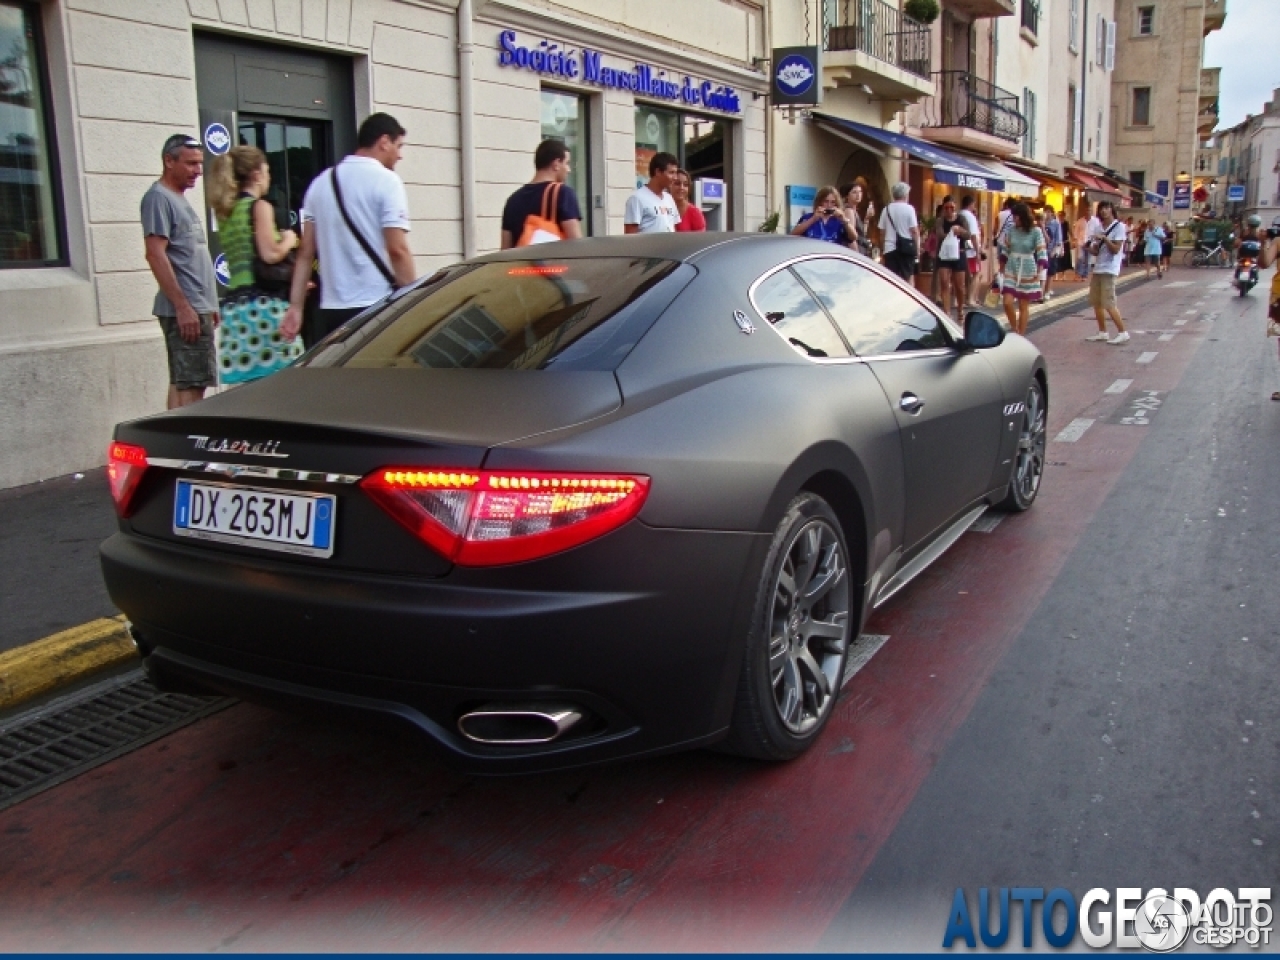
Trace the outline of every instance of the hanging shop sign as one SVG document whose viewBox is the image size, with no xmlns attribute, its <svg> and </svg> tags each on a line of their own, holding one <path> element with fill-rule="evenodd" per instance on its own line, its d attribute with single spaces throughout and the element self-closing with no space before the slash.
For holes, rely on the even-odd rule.
<svg viewBox="0 0 1280 960">
<path fill-rule="evenodd" d="M 1189 209 L 1191 206 L 1191 197 L 1192 185 L 1188 182 L 1176 182 L 1173 187 L 1173 203 L 1172 205 L 1174 209 Z"/>
<path fill-rule="evenodd" d="M 684 106 L 740 116 L 742 110 L 741 99 L 734 88 L 689 76 L 673 74 L 649 64 L 637 63 L 629 71 L 604 66 L 602 53 L 584 47 L 579 52 L 545 39 L 532 46 L 518 44 L 516 31 L 501 32 L 499 39 L 499 66 L 528 70 L 543 76 L 568 80 L 608 89 L 626 90 L 643 96 Z"/>
<path fill-rule="evenodd" d="M 817 46 L 775 48 L 772 53 L 773 66 L 771 99 L 773 106 L 815 106 L 821 103 L 822 95 L 819 50 Z"/>
</svg>

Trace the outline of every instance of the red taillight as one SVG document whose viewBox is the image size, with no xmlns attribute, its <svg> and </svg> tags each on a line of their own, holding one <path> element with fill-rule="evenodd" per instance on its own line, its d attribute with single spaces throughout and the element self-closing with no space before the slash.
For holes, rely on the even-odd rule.
<svg viewBox="0 0 1280 960">
<path fill-rule="evenodd" d="M 414 467 L 392 467 L 377 470 L 363 479 L 360 486 L 395 519 L 450 560 L 465 566 L 499 565 L 539 558 L 577 546 L 619 527 L 637 515 L 647 495 L 650 478 L 638 475 L 575 474 L 534 472 L 425 470 Z"/>
<path fill-rule="evenodd" d="M 111 492 L 118 514 L 122 517 L 128 517 L 130 513 L 130 502 L 135 491 L 148 464 L 145 448 L 133 445 L 115 442 L 110 445 L 107 469 Z"/>
</svg>

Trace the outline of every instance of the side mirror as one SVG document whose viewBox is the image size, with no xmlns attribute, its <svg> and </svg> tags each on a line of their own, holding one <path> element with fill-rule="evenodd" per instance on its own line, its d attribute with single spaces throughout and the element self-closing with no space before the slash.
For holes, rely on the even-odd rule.
<svg viewBox="0 0 1280 960">
<path fill-rule="evenodd" d="M 971 311 L 966 314 L 964 322 L 964 346 L 970 349 L 986 349 L 999 346 L 1005 338 L 1005 329 L 997 319 L 989 314 L 979 311 Z"/>
</svg>

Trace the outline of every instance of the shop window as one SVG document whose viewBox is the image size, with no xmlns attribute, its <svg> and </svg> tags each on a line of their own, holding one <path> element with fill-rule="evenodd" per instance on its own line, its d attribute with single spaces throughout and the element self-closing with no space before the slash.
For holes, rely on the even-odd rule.
<svg viewBox="0 0 1280 960">
<path fill-rule="evenodd" d="M 591 199 L 589 173 L 590 168 L 588 119 L 589 102 L 587 97 L 552 89 L 541 90 L 541 140 L 553 139 L 562 141 L 570 152 L 570 174 L 566 182 L 577 195 L 584 218 L 584 233 L 590 235 L 590 215 Z"/>
<path fill-rule="evenodd" d="M 47 79 L 42 55 L 39 26 L 39 8 L 34 4 L 14 4 L 0 0 L 0 268 L 47 266 L 65 263 L 61 234 L 61 214 L 52 126 L 47 103 Z"/>
<path fill-rule="evenodd" d="M 676 156 L 681 167 L 687 170 L 694 185 L 700 180 L 729 180 L 728 150 L 729 146 L 728 122 L 717 118 L 694 114 L 684 114 L 640 104 L 635 111 L 635 167 L 637 188 L 649 181 L 649 161 L 657 152 L 666 152 Z M 708 229 L 727 229 L 728 225 L 722 216 L 708 215 Z"/>
<path fill-rule="evenodd" d="M 1151 87 L 1134 87 L 1132 93 L 1132 104 L 1131 123 L 1136 126 L 1145 126 L 1150 125 L 1150 109 Z"/>
</svg>

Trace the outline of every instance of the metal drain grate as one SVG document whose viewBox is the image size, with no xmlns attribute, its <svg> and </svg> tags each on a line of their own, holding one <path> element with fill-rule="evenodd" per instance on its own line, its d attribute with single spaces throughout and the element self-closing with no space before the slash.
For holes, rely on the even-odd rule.
<svg viewBox="0 0 1280 960">
<path fill-rule="evenodd" d="M 235 703 L 233 699 L 160 693 L 138 670 L 90 688 L 0 725 L 0 811 L 6 808 L 157 739 L 177 729 Z"/>
</svg>

